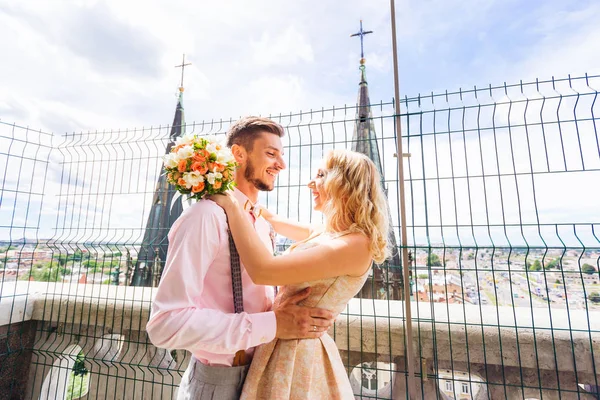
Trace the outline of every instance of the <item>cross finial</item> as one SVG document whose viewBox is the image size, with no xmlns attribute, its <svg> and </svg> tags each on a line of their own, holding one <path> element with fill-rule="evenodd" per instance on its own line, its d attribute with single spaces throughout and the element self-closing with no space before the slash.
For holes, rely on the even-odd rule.
<svg viewBox="0 0 600 400">
<path fill-rule="evenodd" d="M 364 36 L 368 34 L 373 33 L 373 31 L 364 31 L 363 28 L 362 24 L 362 20 L 360 20 L 360 31 L 354 34 L 350 35 L 350 37 L 360 36 L 361 50 L 361 62 L 364 58 L 364 54 L 363 41 Z"/>
<path fill-rule="evenodd" d="M 185 63 L 185 54 L 183 54 L 183 58 L 182 63 L 183 64 L 175 66 L 176 68 L 180 68 L 182 69 L 181 74 L 181 82 L 179 90 L 180 90 L 182 93 L 184 89 L 183 86 L 184 70 L 186 66 L 191 65 L 191 63 Z"/>
</svg>

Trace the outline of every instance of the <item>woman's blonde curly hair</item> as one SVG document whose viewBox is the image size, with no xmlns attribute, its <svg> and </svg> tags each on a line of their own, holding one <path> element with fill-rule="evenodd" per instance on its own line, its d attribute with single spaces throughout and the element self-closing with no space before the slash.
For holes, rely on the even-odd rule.
<svg viewBox="0 0 600 400">
<path fill-rule="evenodd" d="M 390 257 L 391 251 L 389 244 L 388 237 L 390 226 L 390 218 L 387 202 L 382 186 L 381 177 L 373 161 L 364 155 L 353 151 L 336 149 L 331 151 L 326 155 L 324 164 L 326 171 L 323 187 L 327 195 L 327 200 L 324 205 L 323 212 L 326 218 L 327 229 L 338 232 L 342 231 L 361 232 L 370 239 L 370 250 L 374 261 L 379 265 Z"/>
</svg>

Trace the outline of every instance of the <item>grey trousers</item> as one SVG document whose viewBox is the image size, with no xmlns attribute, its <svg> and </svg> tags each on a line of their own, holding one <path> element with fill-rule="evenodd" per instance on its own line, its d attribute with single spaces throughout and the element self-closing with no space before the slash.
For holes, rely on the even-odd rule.
<svg viewBox="0 0 600 400">
<path fill-rule="evenodd" d="M 182 378 L 178 391 L 177 400 L 238 400 L 240 396 L 245 378 L 250 365 L 233 367 L 208 366 L 198 361 L 192 357 L 190 362 Z"/>
</svg>

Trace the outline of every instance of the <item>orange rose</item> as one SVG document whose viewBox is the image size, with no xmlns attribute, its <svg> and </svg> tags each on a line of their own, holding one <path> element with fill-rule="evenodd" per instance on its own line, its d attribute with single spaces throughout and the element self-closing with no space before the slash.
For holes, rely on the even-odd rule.
<svg viewBox="0 0 600 400">
<path fill-rule="evenodd" d="M 179 185 L 184 187 L 186 186 L 186 182 L 183 178 L 179 178 L 177 182 L 178 184 Z"/>
<path fill-rule="evenodd" d="M 210 156 L 210 153 L 205 149 L 202 150 L 202 154 L 207 160 Z"/>
<path fill-rule="evenodd" d="M 223 177 L 223 179 L 228 180 L 229 178 L 229 172 L 228 170 L 224 170 L 222 173 Z"/>
<path fill-rule="evenodd" d="M 192 158 L 193 161 L 196 162 L 206 162 L 206 158 L 202 155 L 197 153 L 195 153 Z"/>
<path fill-rule="evenodd" d="M 213 171 L 214 167 L 215 167 L 215 163 L 211 162 L 209 162 L 207 166 L 208 168 L 208 170 Z"/>
<path fill-rule="evenodd" d="M 203 163 L 199 162 L 193 162 L 191 165 L 191 170 L 196 171 L 201 171 L 203 167 Z"/>
<path fill-rule="evenodd" d="M 223 172 L 225 170 L 225 166 L 224 165 L 219 163 L 215 163 L 215 167 L 216 167 L 218 172 Z"/>
<path fill-rule="evenodd" d="M 213 185 L 212 185 L 214 189 L 218 189 L 221 188 L 222 184 L 222 182 L 217 180 L 216 179 Z"/>
<path fill-rule="evenodd" d="M 180 178 L 181 178 L 181 173 L 177 172 L 173 172 L 172 174 L 173 176 L 173 180 L 176 181 Z"/>
<path fill-rule="evenodd" d="M 192 187 L 192 193 L 197 193 L 201 192 L 204 188 L 205 186 L 204 182 L 201 182 L 197 185 Z"/>
<path fill-rule="evenodd" d="M 206 164 L 202 164 L 202 168 L 199 170 L 198 171 L 199 173 L 203 175 L 207 173 L 208 171 L 208 166 L 207 168 Z"/>
<path fill-rule="evenodd" d="M 178 171 L 181 172 L 185 172 L 187 169 L 187 159 L 183 160 L 181 160 L 178 165 Z"/>
</svg>

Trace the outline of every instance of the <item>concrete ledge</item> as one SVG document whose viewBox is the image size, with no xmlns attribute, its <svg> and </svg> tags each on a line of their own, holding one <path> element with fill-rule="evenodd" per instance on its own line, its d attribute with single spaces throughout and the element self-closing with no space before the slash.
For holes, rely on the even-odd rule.
<svg viewBox="0 0 600 400">
<path fill-rule="evenodd" d="M 443 369 L 464 369 L 476 373 L 490 383 L 499 375 L 509 380 L 522 379 L 540 375 L 545 376 L 544 387 L 555 387 L 556 376 L 561 375 L 563 390 L 568 376 L 569 389 L 576 390 L 577 382 L 595 382 L 595 366 L 600 365 L 600 313 L 581 310 L 497 307 L 493 306 L 451 305 L 440 303 L 411 303 L 413 319 L 412 324 L 414 353 L 421 362 L 415 369 L 436 377 L 437 372 L 432 369 L 434 364 Z M 86 336 L 95 337 L 108 334 L 125 334 L 130 354 L 132 342 L 137 343 L 135 357 L 147 357 L 152 346 L 148 346 L 145 325 L 150 313 L 151 300 L 156 289 L 148 288 L 68 283 L 17 282 L 3 285 L 0 301 L 0 326 L 28 321 L 41 321 L 57 328 L 53 338 L 41 341 L 38 346 L 41 352 L 46 342 L 68 344 L 64 339 L 77 333 L 73 330 L 95 330 Z M 401 373 L 405 352 L 404 340 L 406 326 L 402 301 L 352 299 L 347 308 L 338 318 L 330 333 L 341 353 L 356 362 L 377 361 L 394 362 Z M 52 354 L 61 350 L 48 348 Z"/>
</svg>

